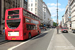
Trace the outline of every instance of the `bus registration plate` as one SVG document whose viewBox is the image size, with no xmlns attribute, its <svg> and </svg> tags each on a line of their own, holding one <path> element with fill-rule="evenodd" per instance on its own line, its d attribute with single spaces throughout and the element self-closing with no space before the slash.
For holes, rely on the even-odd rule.
<svg viewBox="0 0 75 50">
<path fill-rule="evenodd" d="M 12 38 L 12 40 L 16 40 L 16 38 Z"/>
</svg>

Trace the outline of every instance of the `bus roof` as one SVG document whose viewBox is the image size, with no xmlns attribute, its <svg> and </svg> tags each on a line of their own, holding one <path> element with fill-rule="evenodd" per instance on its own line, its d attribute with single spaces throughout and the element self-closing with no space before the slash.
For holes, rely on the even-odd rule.
<svg viewBox="0 0 75 50">
<path fill-rule="evenodd" d="M 11 8 L 6 10 L 11 10 L 15 9 L 13 10 L 19 9 L 23 9 L 30 13 L 34 15 L 40 19 L 40 18 L 31 12 L 21 7 L 17 8 Z"/>
</svg>

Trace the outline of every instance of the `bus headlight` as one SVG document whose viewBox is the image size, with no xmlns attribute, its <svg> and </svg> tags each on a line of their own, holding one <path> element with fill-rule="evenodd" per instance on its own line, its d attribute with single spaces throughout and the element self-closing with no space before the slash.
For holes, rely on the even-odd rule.
<svg viewBox="0 0 75 50">
<path fill-rule="evenodd" d="M 19 36 L 19 32 L 8 32 L 8 36 Z"/>
<path fill-rule="evenodd" d="M 7 29 L 7 27 L 4 28 Z"/>
</svg>

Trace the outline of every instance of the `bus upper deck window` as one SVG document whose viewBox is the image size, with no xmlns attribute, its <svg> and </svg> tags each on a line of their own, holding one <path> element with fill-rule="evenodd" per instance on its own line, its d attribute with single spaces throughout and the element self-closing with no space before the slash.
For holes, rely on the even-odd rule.
<svg viewBox="0 0 75 50">
<path fill-rule="evenodd" d="M 19 10 L 14 10 L 12 11 L 8 11 L 8 15 L 19 14 Z"/>
</svg>

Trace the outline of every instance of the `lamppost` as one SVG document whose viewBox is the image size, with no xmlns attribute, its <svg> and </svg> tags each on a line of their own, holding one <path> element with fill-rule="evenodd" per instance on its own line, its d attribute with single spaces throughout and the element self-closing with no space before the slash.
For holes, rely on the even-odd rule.
<svg viewBox="0 0 75 50">
<path fill-rule="evenodd" d="M 59 32 L 58 21 L 58 0 L 57 1 L 57 35 Z"/>
</svg>

